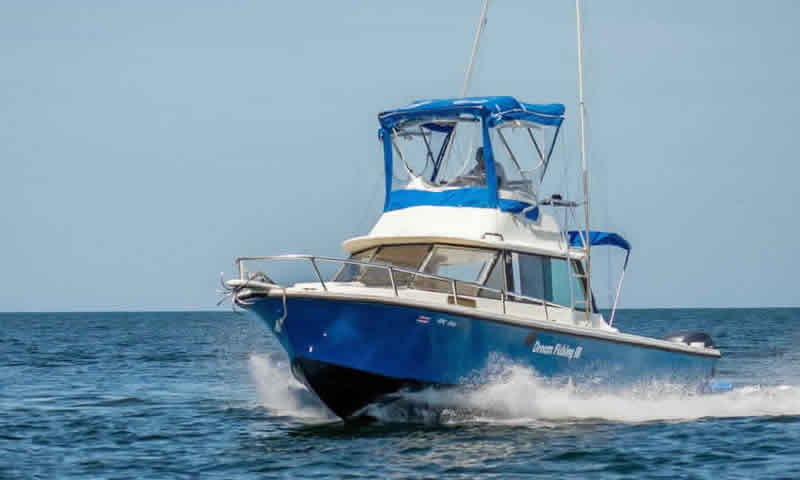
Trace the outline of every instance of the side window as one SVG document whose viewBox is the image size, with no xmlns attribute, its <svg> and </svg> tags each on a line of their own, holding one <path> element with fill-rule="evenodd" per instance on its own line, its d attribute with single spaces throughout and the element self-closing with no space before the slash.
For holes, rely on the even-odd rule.
<svg viewBox="0 0 800 480">
<path fill-rule="evenodd" d="M 571 280 L 572 284 L 572 290 L 575 297 L 575 307 L 578 309 L 584 309 L 586 300 L 585 290 L 585 286 L 582 279 L 578 277 L 572 276 Z M 573 260 L 571 263 L 573 272 L 576 274 L 583 274 L 584 270 L 582 265 L 579 261 Z"/>
<path fill-rule="evenodd" d="M 575 278 L 570 275 L 570 265 L 566 259 L 556 258 L 549 258 L 549 265 L 549 292 L 550 294 L 548 300 L 556 304 L 569 306 L 571 303 L 571 298 L 572 294 L 570 284 L 571 278 Z M 575 289 L 573 294 L 578 298 L 579 290 Z"/>
<path fill-rule="evenodd" d="M 575 261 L 569 262 L 565 259 L 528 254 L 513 253 L 513 274 L 514 292 L 525 296 L 543 300 L 559 305 L 570 306 L 574 297 L 576 307 L 583 305 L 584 298 L 584 287 L 580 280 L 573 274 L 581 272 L 580 267 Z"/>
<path fill-rule="evenodd" d="M 538 299 L 545 299 L 545 258 L 537 255 L 521 254 L 513 253 L 514 269 L 514 277 L 515 293 Z"/>
</svg>

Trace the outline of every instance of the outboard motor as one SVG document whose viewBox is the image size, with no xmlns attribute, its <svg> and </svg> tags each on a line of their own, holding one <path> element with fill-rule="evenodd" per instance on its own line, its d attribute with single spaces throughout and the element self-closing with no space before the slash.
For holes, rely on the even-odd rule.
<svg viewBox="0 0 800 480">
<path fill-rule="evenodd" d="M 691 331 L 672 332 L 663 339 L 670 342 L 681 343 L 695 347 L 700 347 L 713 348 L 714 346 L 712 338 L 707 334 L 703 332 Z"/>
<path fill-rule="evenodd" d="M 703 332 L 691 331 L 681 331 L 672 333 L 664 337 L 666 341 L 685 344 L 692 347 L 697 347 L 714 348 L 713 340 L 710 335 Z M 733 385 L 731 382 L 714 378 L 716 372 L 712 369 L 712 377 L 703 382 L 698 389 L 698 393 L 705 394 L 717 394 L 729 392 L 733 390 Z"/>
</svg>

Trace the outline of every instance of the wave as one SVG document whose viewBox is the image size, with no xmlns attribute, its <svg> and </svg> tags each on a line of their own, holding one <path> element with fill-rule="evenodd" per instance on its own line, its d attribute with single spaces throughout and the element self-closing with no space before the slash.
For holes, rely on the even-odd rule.
<svg viewBox="0 0 800 480">
<path fill-rule="evenodd" d="M 362 409 L 361 414 L 389 423 L 410 422 L 451 424 L 470 423 L 533 424 L 596 421 L 635 423 L 666 421 L 688 421 L 706 418 L 720 418 L 800 415 L 800 387 L 789 385 L 767 386 L 755 385 L 736 388 L 729 392 L 704 395 L 686 390 L 683 386 L 658 383 L 637 386 L 621 391 L 601 391 L 579 388 L 571 384 L 555 384 L 542 378 L 529 368 L 516 365 L 505 365 L 492 371 L 490 382 L 482 386 L 470 388 L 429 388 L 418 391 L 398 392 Z M 294 417 L 336 419 L 314 395 L 292 377 L 286 357 L 251 355 L 250 366 L 258 389 L 260 404 L 268 408 Z"/>
</svg>

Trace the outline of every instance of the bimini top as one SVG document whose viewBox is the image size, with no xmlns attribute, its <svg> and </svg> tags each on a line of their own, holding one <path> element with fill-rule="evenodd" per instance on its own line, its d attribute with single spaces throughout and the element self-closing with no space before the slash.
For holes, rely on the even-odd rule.
<svg viewBox="0 0 800 480">
<path fill-rule="evenodd" d="M 617 233 L 598 231 L 589 231 L 589 244 L 592 246 L 607 246 L 616 247 L 625 250 L 626 254 L 623 269 L 627 268 L 629 257 L 630 257 L 631 245 L 627 240 Z M 579 230 L 573 230 L 568 232 L 570 246 L 577 247 L 584 247 L 584 238 L 587 232 Z"/>
<path fill-rule="evenodd" d="M 536 222 L 539 213 L 534 188 L 544 175 L 560 128 L 564 119 L 565 107 L 560 104 L 539 105 L 521 102 L 510 96 L 479 97 L 421 100 L 403 107 L 384 111 L 378 115 L 380 126 L 379 137 L 383 143 L 386 191 L 384 206 L 386 212 L 419 206 L 490 208 L 522 215 Z M 513 151 L 520 144 L 507 141 L 520 134 L 523 145 L 535 155 L 526 157 Z M 495 151 L 492 142 L 499 144 L 500 151 Z M 498 131 L 505 126 L 511 126 L 505 133 Z"/>
<path fill-rule="evenodd" d="M 410 120 L 415 120 L 426 117 L 446 119 L 456 119 L 463 115 L 473 116 L 487 119 L 490 128 L 509 121 L 522 120 L 541 125 L 559 127 L 563 121 L 565 109 L 563 104 L 533 104 L 521 102 L 510 96 L 490 96 L 488 97 L 476 97 L 420 100 L 400 108 L 384 111 L 379 114 L 379 120 L 382 127 L 389 129 L 395 128 Z"/>
<path fill-rule="evenodd" d="M 629 242 L 620 235 L 616 233 L 597 231 L 589 231 L 589 243 L 593 246 L 612 246 L 620 248 L 627 251 L 631 251 L 631 246 Z M 570 245 L 576 247 L 584 247 L 583 237 L 585 236 L 585 231 L 576 230 L 568 231 Z"/>
</svg>

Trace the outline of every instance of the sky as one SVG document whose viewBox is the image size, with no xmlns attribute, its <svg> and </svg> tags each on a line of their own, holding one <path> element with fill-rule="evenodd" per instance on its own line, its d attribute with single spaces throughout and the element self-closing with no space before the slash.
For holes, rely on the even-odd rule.
<svg viewBox="0 0 800 480">
<path fill-rule="evenodd" d="M 376 138 L 377 112 L 420 98 L 457 96 L 461 86 L 482 1 L 328 2 L 80 1 L 82 2 L 0 1 L 0 311 L 214 309 L 220 271 L 231 275 L 235 256 L 301 253 L 342 256 L 341 241 L 367 232 L 380 214 L 383 195 L 381 149 Z M 585 72 L 590 172 L 595 225 L 623 233 L 635 247 L 620 304 L 624 307 L 739 307 L 800 305 L 794 274 L 800 270 L 795 244 L 800 232 L 797 212 L 800 172 L 796 144 L 799 102 L 800 3 L 791 0 L 642 2 L 631 0 L 586 0 L 584 7 Z M 568 118 L 551 167 L 552 175 L 577 174 L 575 13 L 572 1 L 492 0 L 470 95 L 514 95 L 532 103 L 565 103 Z M 570 186 L 553 180 L 551 189 Z"/>
</svg>

